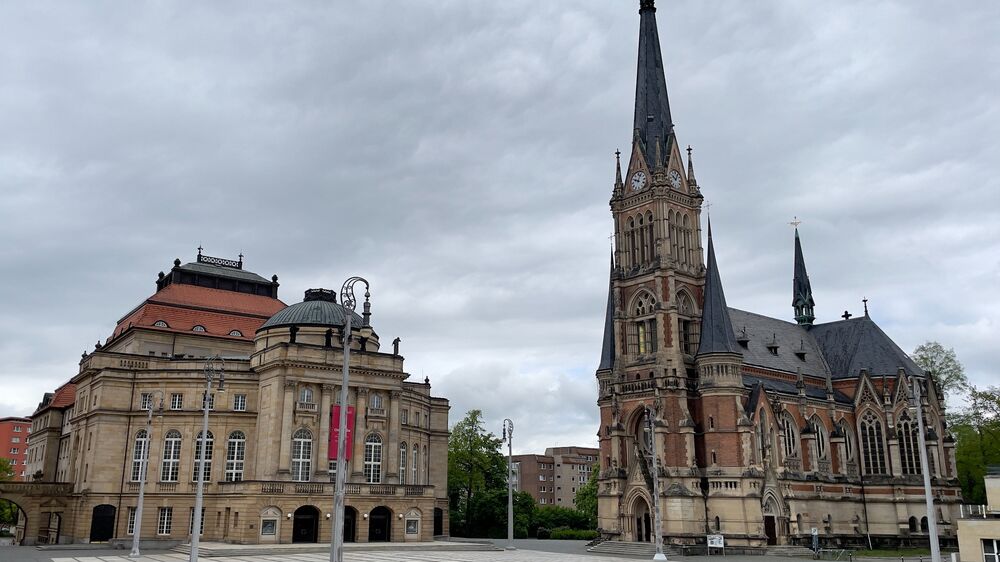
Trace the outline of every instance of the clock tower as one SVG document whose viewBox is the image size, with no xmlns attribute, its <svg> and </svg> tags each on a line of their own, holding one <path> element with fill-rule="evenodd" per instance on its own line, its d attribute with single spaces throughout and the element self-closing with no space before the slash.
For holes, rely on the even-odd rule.
<svg viewBox="0 0 1000 562">
<path fill-rule="evenodd" d="M 653 430 L 659 473 L 684 472 L 694 475 L 700 453 L 696 448 L 698 370 L 697 363 L 705 274 L 701 234 L 702 197 L 694 172 L 690 146 L 685 163 L 671 116 L 653 0 L 640 1 L 640 23 L 632 143 L 625 174 L 622 174 L 620 154 L 616 160 L 616 178 L 610 202 L 616 243 L 612 258 L 606 321 L 601 362 L 596 374 L 599 384 L 601 415 L 600 443 L 602 454 L 599 526 L 624 540 L 641 540 L 649 535 L 654 505 L 650 493 L 654 469 L 648 458 L 647 406 L 656 420 Z M 665 518 L 665 532 L 702 533 L 704 510 L 698 477 L 675 480 L 666 479 L 660 489 L 677 492 L 678 498 L 666 498 L 669 507 L 691 515 L 680 519 Z"/>
</svg>

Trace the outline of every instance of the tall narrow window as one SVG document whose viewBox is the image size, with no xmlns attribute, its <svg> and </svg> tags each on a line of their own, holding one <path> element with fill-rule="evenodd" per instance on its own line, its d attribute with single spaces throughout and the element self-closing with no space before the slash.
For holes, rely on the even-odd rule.
<svg viewBox="0 0 1000 562">
<path fill-rule="evenodd" d="M 814 417 L 811 421 L 813 431 L 815 432 L 816 438 L 817 450 L 819 459 L 825 460 L 828 459 L 828 443 L 825 428 L 821 420 L 816 417 Z"/>
<path fill-rule="evenodd" d="M 897 424 L 897 437 L 899 442 L 902 473 L 905 475 L 912 475 L 921 474 L 920 466 L 918 445 L 919 441 L 917 424 L 911 420 L 907 413 L 903 412 Z"/>
<path fill-rule="evenodd" d="M 634 319 L 627 325 L 628 347 L 630 354 L 649 354 L 656 352 L 656 320 L 654 315 L 655 311 L 655 299 L 651 294 L 644 292 L 633 301 L 631 312 Z"/>
<path fill-rule="evenodd" d="M 839 430 L 843 434 L 846 458 L 848 462 L 855 460 L 854 447 L 854 441 L 853 432 L 848 424 L 843 420 L 841 420 L 838 425 Z"/>
<path fill-rule="evenodd" d="M 141 393 L 140 398 L 140 410 L 147 410 L 151 409 L 152 403 L 151 393 Z"/>
<path fill-rule="evenodd" d="M 758 421 L 757 434 L 759 457 L 760 461 L 763 462 L 763 460 L 768 458 L 768 453 L 769 449 L 768 444 L 768 430 L 766 425 L 765 412 L 762 408 L 758 413 Z"/>
<path fill-rule="evenodd" d="M 205 510 L 204 506 L 201 510 L 201 515 L 199 527 L 199 535 L 204 535 L 205 515 Z M 192 506 L 189 511 L 190 516 L 189 521 L 189 534 L 193 534 L 194 522 L 194 514 L 195 512 Z"/>
<path fill-rule="evenodd" d="M 629 217 L 627 224 L 627 250 L 630 260 L 629 266 L 633 267 L 638 264 L 638 256 L 636 234 L 635 223 L 634 218 Z"/>
<path fill-rule="evenodd" d="M 418 444 L 414 443 L 412 449 L 412 482 L 415 486 L 420 483 L 418 479 L 419 452 L 419 448 Z"/>
<path fill-rule="evenodd" d="M 425 484 L 429 484 L 429 457 L 427 453 L 427 446 L 423 445 L 422 459 L 424 463 L 422 467 L 423 474 L 423 478 L 422 482 Z"/>
<path fill-rule="evenodd" d="M 159 535 L 170 535 L 172 528 L 172 507 L 160 507 L 158 512 L 157 533 Z"/>
<path fill-rule="evenodd" d="M 881 421 L 869 409 L 862 418 L 860 425 L 860 433 L 862 457 L 865 474 L 886 474 L 886 469 L 884 453 L 883 430 Z"/>
<path fill-rule="evenodd" d="M 408 453 L 407 448 L 407 444 L 404 442 L 400 444 L 400 467 L 399 465 L 400 482 L 401 486 L 406 484 L 407 455 Z"/>
<path fill-rule="evenodd" d="M 382 479 L 381 473 L 382 455 L 382 438 L 377 434 L 373 433 L 366 438 L 364 452 L 364 475 L 367 483 L 381 483 Z"/>
<path fill-rule="evenodd" d="M 148 455 L 149 441 L 148 434 L 144 428 L 136 434 L 133 450 L 133 459 L 131 471 L 131 482 L 138 482 L 142 480 L 144 476 L 143 464 Z"/>
<path fill-rule="evenodd" d="M 370 395 L 369 406 L 375 409 L 381 409 L 383 406 L 383 399 L 380 393 L 375 392 Z"/>
<path fill-rule="evenodd" d="M 307 387 L 302 387 L 299 392 L 299 403 L 312 404 L 313 402 L 313 392 L 311 388 Z"/>
<path fill-rule="evenodd" d="M 246 435 L 241 431 L 234 431 L 229 434 L 227 442 L 226 462 L 225 471 L 225 481 L 230 482 L 238 482 L 243 480 L 244 469 L 246 450 Z"/>
<path fill-rule="evenodd" d="M 128 515 L 126 533 L 128 535 L 133 535 L 135 531 L 136 509 L 135 507 L 128 507 Z"/>
<path fill-rule="evenodd" d="M 177 482 L 179 477 L 179 469 L 181 446 L 181 435 L 179 431 L 175 430 L 169 430 L 165 436 L 162 457 L 160 481 L 165 482 Z"/>
<path fill-rule="evenodd" d="M 203 468 L 203 480 L 208 483 L 211 479 L 211 472 L 214 442 L 214 436 L 210 430 L 204 439 L 202 432 L 199 432 L 195 443 L 194 460 L 194 468 L 192 476 L 192 481 L 197 481 L 198 478 L 202 447 L 204 440 L 205 451 L 204 457 L 205 461 Z"/>
<path fill-rule="evenodd" d="M 295 481 L 309 481 L 311 477 L 312 434 L 309 430 L 302 428 L 293 433 L 291 467 L 292 479 Z"/>
<path fill-rule="evenodd" d="M 654 223 L 652 212 L 647 212 L 646 217 L 646 238 L 649 249 L 648 250 L 648 255 L 647 262 L 652 262 L 655 257 L 655 250 Z"/>
<path fill-rule="evenodd" d="M 781 424 L 785 435 L 784 452 L 786 458 L 795 458 L 799 457 L 799 445 L 798 434 L 795 423 L 791 416 L 786 413 L 781 416 Z"/>
<path fill-rule="evenodd" d="M 648 262 L 648 241 L 646 238 L 646 230 L 644 224 L 644 218 L 641 214 L 638 218 L 637 225 L 639 244 L 639 257 L 640 263 L 644 264 Z"/>
</svg>

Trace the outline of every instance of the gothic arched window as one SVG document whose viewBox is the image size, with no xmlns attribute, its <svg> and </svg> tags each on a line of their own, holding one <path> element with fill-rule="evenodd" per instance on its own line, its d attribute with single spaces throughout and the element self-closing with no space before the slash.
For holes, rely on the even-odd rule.
<svg viewBox="0 0 1000 562">
<path fill-rule="evenodd" d="M 171 430 L 166 433 L 163 448 L 160 480 L 163 482 L 177 482 L 179 478 L 179 468 L 182 436 L 180 432 L 176 430 Z"/>
<path fill-rule="evenodd" d="M 241 431 L 234 431 L 229 434 L 227 442 L 226 462 L 225 469 L 225 481 L 230 482 L 238 482 L 243 480 L 244 467 L 246 454 L 246 435 Z"/>
<path fill-rule="evenodd" d="M 689 247 L 690 237 L 688 232 L 689 224 L 688 216 L 686 215 L 680 215 L 679 242 L 679 261 L 684 264 L 690 263 L 688 258 L 689 256 Z"/>
<path fill-rule="evenodd" d="M 914 475 L 921 474 L 918 445 L 918 430 L 917 423 L 911 420 L 907 412 L 903 411 L 900 416 L 896 427 L 900 450 L 900 456 L 902 472 L 905 475 Z"/>
<path fill-rule="evenodd" d="M 864 414 L 859 425 L 859 432 L 864 472 L 868 474 L 886 474 L 886 469 L 884 452 L 883 431 L 882 423 L 870 409 Z"/>
<path fill-rule="evenodd" d="M 626 249 L 629 260 L 629 266 L 633 267 L 638 264 L 638 258 L 636 234 L 636 230 L 634 218 L 630 217 L 628 218 L 626 232 Z"/>
<path fill-rule="evenodd" d="M 208 483 L 211 479 L 211 473 L 213 453 L 214 437 L 211 431 L 209 431 L 206 438 L 203 439 L 203 433 L 199 432 L 195 443 L 194 460 L 194 468 L 192 476 L 193 481 L 198 481 L 198 468 L 200 463 L 202 443 L 204 440 L 205 444 L 205 463 L 203 469 L 203 481 Z"/>
<path fill-rule="evenodd" d="M 841 434 L 843 434 L 846 460 L 851 461 L 855 460 L 854 436 L 853 431 L 847 422 L 842 419 L 838 424 L 838 428 Z"/>
<path fill-rule="evenodd" d="M 670 210 L 668 213 L 668 232 L 670 244 L 670 255 L 675 261 L 679 259 L 679 250 L 678 231 L 676 222 L 679 215 L 675 215 L 674 211 Z"/>
<path fill-rule="evenodd" d="M 799 437 L 796 425 L 790 414 L 786 412 L 781 415 L 780 423 L 785 436 L 784 443 L 784 454 L 786 458 L 799 458 Z"/>
<path fill-rule="evenodd" d="M 138 482 L 144 478 L 143 462 L 147 459 L 149 444 L 149 437 L 147 431 L 144 429 L 137 432 L 134 443 L 133 452 L 133 459 L 131 471 L 131 482 Z"/>
<path fill-rule="evenodd" d="M 648 241 L 646 237 L 646 233 L 644 217 L 641 213 L 637 218 L 637 238 L 639 242 L 639 263 L 644 264 L 648 262 Z"/>
<path fill-rule="evenodd" d="M 300 428 L 292 435 L 292 447 L 291 466 L 292 480 L 297 481 L 309 481 L 311 477 L 311 468 L 312 434 L 308 429 Z"/>
<path fill-rule="evenodd" d="M 763 408 L 758 411 L 758 423 L 757 432 L 758 452 L 759 458 L 761 462 L 768 457 L 769 446 L 768 445 L 768 432 L 764 410 Z"/>
<path fill-rule="evenodd" d="M 688 355 L 696 355 L 700 338 L 699 327 L 697 320 L 698 316 L 693 300 L 687 292 L 682 290 L 677 293 L 675 298 L 678 306 L 678 318 L 679 340 L 681 352 Z"/>
<path fill-rule="evenodd" d="M 647 211 L 645 220 L 646 226 L 646 231 L 645 235 L 648 246 L 648 262 L 651 262 L 655 257 L 655 245 L 654 222 L 652 213 Z"/>
<path fill-rule="evenodd" d="M 829 446 L 828 437 L 823 423 L 818 417 L 814 416 L 811 420 L 812 429 L 815 432 L 818 457 L 819 459 L 824 460 L 829 459 Z"/>
<path fill-rule="evenodd" d="M 382 461 L 382 439 L 377 433 L 372 433 L 365 439 L 364 458 L 364 475 L 367 483 L 372 484 L 377 484 L 382 482 L 382 473 L 381 469 Z"/>
<path fill-rule="evenodd" d="M 655 298 L 649 292 L 643 291 L 633 301 L 630 310 L 632 321 L 626 326 L 628 350 L 629 354 L 647 354 L 656 352 L 656 339 Z"/>
</svg>

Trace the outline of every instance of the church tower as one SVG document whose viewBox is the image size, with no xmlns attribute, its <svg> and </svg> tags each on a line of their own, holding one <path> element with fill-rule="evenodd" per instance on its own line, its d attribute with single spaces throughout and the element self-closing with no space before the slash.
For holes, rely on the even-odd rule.
<svg viewBox="0 0 1000 562">
<path fill-rule="evenodd" d="M 671 480 L 663 475 L 691 470 L 696 464 L 694 397 L 689 390 L 697 386 L 697 364 L 705 276 L 700 226 L 703 199 L 695 176 L 690 147 L 685 164 L 671 115 L 653 0 L 641 0 L 632 144 L 624 175 L 620 155 L 616 154 L 615 181 L 610 202 L 616 243 L 611 265 L 607 311 L 600 366 L 597 371 L 601 407 L 602 491 L 599 501 L 599 527 L 617 531 L 623 540 L 649 540 L 652 500 L 649 490 L 655 473 L 661 476 L 661 489 L 674 491 L 664 506 L 664 534 L 704 533 L 704 509 L 697 478 Z M 649 436 L 645 421 L 649 411 L 654 418 L 654 449 L 659 469 L 650 463 Z M 666 517 L 667 510 L 689 514 L 682 518 Z"/>
</svg>

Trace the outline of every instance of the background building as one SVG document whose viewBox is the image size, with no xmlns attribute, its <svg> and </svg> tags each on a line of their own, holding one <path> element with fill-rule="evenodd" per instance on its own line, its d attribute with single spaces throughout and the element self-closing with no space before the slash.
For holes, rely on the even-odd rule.
<svg viewBox="0 0 1000 562">
<path fill-rule="evenodd" d="M 539 505 L 555 505 L 555 481 L 554 458 L 544 455 L 524 454 L 526 455 L 514 455 L 512 459 L 515 475 L 515 490 L 529 493 Z"/>
<path fill-rule="evenodd" d="M 0 419 L 0 457 L 9 460 L 14 473 L 14 478 L 20 480 L 28 480 L 27 461 L 28 436 L 30 432 L 31 419 L 19 417 L 5 417 Z"/>
<path fill-rule="evenodd" d="M 599 455 L 600 449 L 570 446 L 547 448 L 544 455 L 513 455 L 515 487 L 518 491 L 527 491 L 539 505 L 556 505 L 571 508 L 575 508 L 575 495 L 580 486 L 587 482 Z"/>
<path fill-rule="evenodd" d="M 985 483 L 988 505 L 978 506 L 964 506 L 958 524 L 958 536 L 960 560 L 964 562 L 1000 562 L 1000 467 L 990 467 L 985 478 Z"/>
<path fill-rule="evenodd" d="M 155 293 L 121 317 L 107 341 L 82 358 L 77 376 L 41 402 L 34 416 L 31 468 L 41 473 L 37 488 L 1 490 L 28 513 L 27 542 L 129 541 L 136 531 L 146 540 L 174 543 L 190 540 L 200 448 L 206 446 L 203 540 L 248 543 L 329 542 L 335 470 L 348 469 L 345 535 L 347 541 L 417 541 L 448 533 L 447 484 L 448 400 L 431 395 L 430 380 L 411 382 L 395 341 L 391 352 L 384 352 L 371 322 L 371 307 L 366 297 L 361 315 L 339 306 L 334 290 L 307 290 L 304 301 L 287 307 L 277 296 L 277 276 L 269 280 L 243 269 L 243 262 L 203 256 L 200 251 L 197 260 L 158 274 Z M 343 348 L 342 332 L 347 313 L 353 314 L 351 337 L 351 381 L 348 404 L 354 408 L 354 436 L 350 460 L 340 467 L 328 460 L 331 410 L 338 401 Z M 206 357 L 224 358 L 225 391 L 216 389 L 206 398 L 211 410 L 208 434 L 201 433 Z M 142 461 L 147 452 L 150 456 L 141 531 L 134 528 Z M 157 410 L 147 428 L 147 410 Z"/>
<path fill-rule="evenodd" d="M 954 542 L 960 497 L 952 438 L 945 427 L 944 397 L 935 384 L 877 325 L 865 305 L 864 316 L 815 324 L 815 305 L 797 229 L 794 240 L 792 313 L 786 321 L 727 307 L 709 225 L 707 256 L 702 247 L 702 190 L 696 178 L 690 146 L 685 163 L 671 117 L 653 0 L 640 1 L 638 64 L 631 152 L 624 175 L 619 161 L 610 201 L 615 232 L 603 346 L 598 370 L 600 429 L 599 525 L 605 538 L 623 541 L 652 541 L 653 478 L 661 479 L 663 533 L 670 543 L 702 543 L 706 533 L 723 533 L 732 545 L 808 543 L 812 527 L 819 530 L 823 544 L 861 544 L 869 535 L 876 543 L 927 543 L 926 517 L 936 517 L 945 542 Z M 920 446 L 928 450 L 937 513 L 926 514 L 919 457 Z M 908 394 L 914 379 L 923 387 L 923 410 L 928 427 L 925 442 L 920 442 Z M 647 411 L 655 418 L 649 435 Z"/>
</svg>

